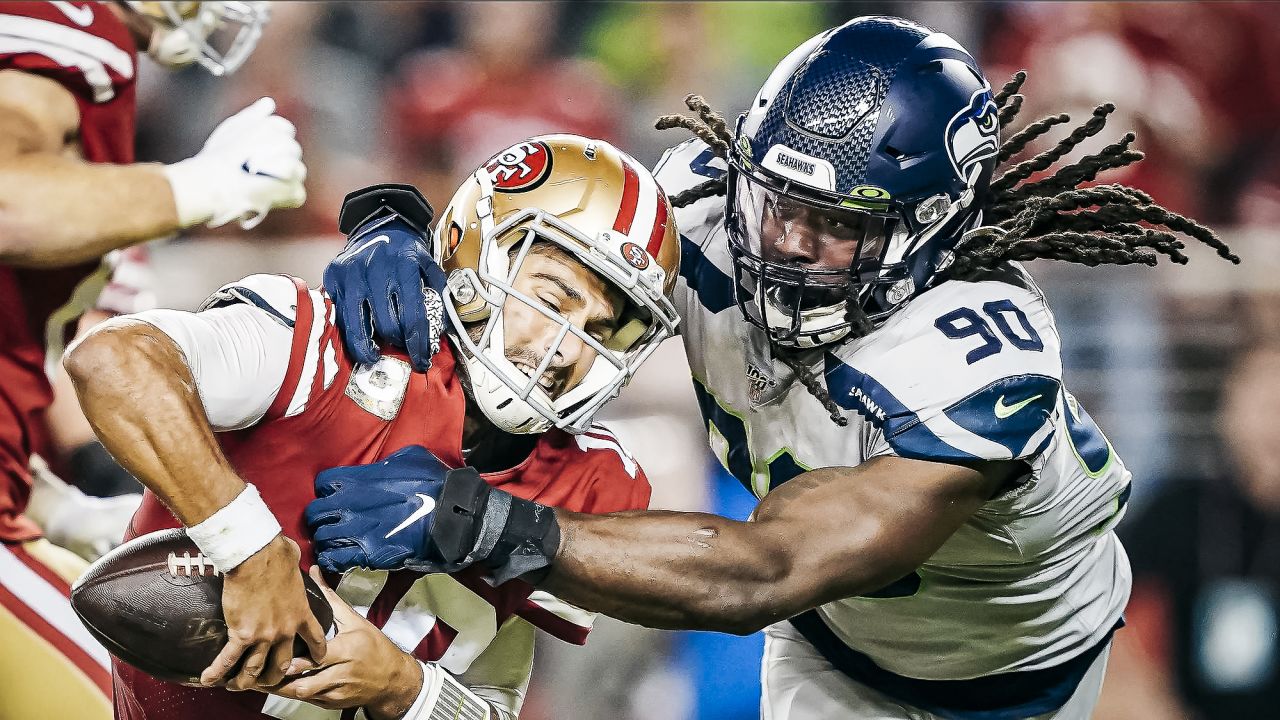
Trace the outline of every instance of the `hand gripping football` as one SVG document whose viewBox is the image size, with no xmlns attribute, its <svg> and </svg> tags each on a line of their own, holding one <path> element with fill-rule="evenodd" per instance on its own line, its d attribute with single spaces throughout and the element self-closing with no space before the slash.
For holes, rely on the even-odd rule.
<svg viewBox="0 0 1280 720">
<path fill-rule="evenodd" d="M 117 658 L 159 679 L 174 682 L 195 683 L 228 640 L 221 602 L 223 577 L 180 528 L 147 534 L 125 543 L 93 563 L 72 588 L 71 605 L 89 632 Z M 327 634 L 333 627 L 332 609 L 314 582 L 303 573 L 304 586 L 311 609 Z M 307 657 L 308 649 L 300 638 L 295 640 L 294 655 Z"/>
</svg>

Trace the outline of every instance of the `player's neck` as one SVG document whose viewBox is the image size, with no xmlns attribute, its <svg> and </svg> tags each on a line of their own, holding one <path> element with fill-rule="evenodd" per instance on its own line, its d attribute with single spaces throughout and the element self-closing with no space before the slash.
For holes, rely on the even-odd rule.
<svg viewBox="0 0 1280 720">
<path fill-rule="evenodd" d="M 497 472 L 514 467 L 524 461 L 532 451 L 537 442 L 539 435 L 522 435 L 507 433 L 494 426 L 468 397 L 462 437 L 462 450 L 465 463 L 484 473 Z"/>
</svg>

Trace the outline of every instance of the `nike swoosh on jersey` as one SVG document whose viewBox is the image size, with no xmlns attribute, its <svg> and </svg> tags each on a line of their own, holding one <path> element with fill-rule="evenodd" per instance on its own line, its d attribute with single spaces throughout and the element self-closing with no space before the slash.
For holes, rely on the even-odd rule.
<svg viewBox="0 0 1280 720">
<path fill-rule="evenodd" d="M 406 528 L 414 522 L 430 514 L 434 509 L 436 502 L 431 496 L 423 493 L 416 493 L 416 495 L 422 502 L 421 506 L 412 513 L 401 523 L 385 535 L 383 539 L 387 539 Z"/>
<path fill-rule="evenodd" d="M 81 27 L 87 27 L 93 24 L 94 18 L 94 12 L 92 6 L 77 7 L 68 2 L 57 0 L 51 3 L 51 4 L 77 25 Z"/>
<path fill-rule="evenodd" d="M 997 418 L 1002 419 L 1008 418 L 1035 400 L 1044 396 L 1042 394 L 1038 394 L 1011 405 L 1005 405 L 1004 401 L 1005 397 L 1001 395 L 995 404 L 994 411 Z"/>
</svg>

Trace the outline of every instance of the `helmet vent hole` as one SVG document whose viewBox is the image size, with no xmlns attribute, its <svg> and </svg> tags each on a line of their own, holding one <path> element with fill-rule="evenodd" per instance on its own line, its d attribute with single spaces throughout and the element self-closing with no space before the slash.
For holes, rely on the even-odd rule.
<svg viewBox="0 0 1280 720">
<path fill-rule="evenodd" d="M 895 160 L 902 161 L 908 154 L 892 146 L 885 146 L 885 152 L 887 153 Z"/>
<path fill-rule="evenodd" d="M 501 402 L 497 407 L 498 410 L 503 410 L 514 401 L 510 397 Z"/>
</svg>

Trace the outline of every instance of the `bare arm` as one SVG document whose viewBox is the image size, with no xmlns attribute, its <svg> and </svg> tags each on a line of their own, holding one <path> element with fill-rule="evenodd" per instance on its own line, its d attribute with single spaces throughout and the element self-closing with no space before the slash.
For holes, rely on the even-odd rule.
<svg viewBox="0 0 1280 720">
<path fill-rule="evenodd" d="M 827 468 L 806 472 L 767 495 L 747 523 L 702 513 L 640 512 L 596 516 L 557 511 L 562 536 L 556 559 L 542 587 L 571 603 L 648 627 L 712 630 L 745 634 L 830 601 L 872 592 L 916 570 L 995 492 L 1014 469 L 1012 464 L 990 464 L 981 471 L 965 467 L 882 456 L 855 468 Z"/>
<path fill-rule="evenodd" d="M 173 193 L 159 164 L 114 165 L 85 162 L 68 150 L 77 135 L 81 118 L 73 95 L 54 80 L 16 70 L 0 70 L 0 263 L 29 267 L 55 267 L 93 260 L 109 251 L 173 233 L 180 228 Z"/>
<path fill-rule="evenodd" d="M 246 487 L 218 446 L 190 371 L 179 348 L 164 332 L 141 321 L 122 319 L 102 324 L 70 349 L 64 360 L 86 416 L 98 437 L 119 462 L 165 503 L 186 527 L 201 522 L 234 500 Z M 203 677 L 209 683 L 227 676 L 244 654 L 243 670 L 229 684 L 243 690 L 259 679 L 265 684 L 277 683 L 291 660 L 294 635 L 301 634 L 317 659 L 324 655 L 323 633 L 307 606 L 298 569 L 299 550 L 293 542 L 279 534 L 271 542 L 228 573 L 223 599 L 231 640 Z M 279 592 L 261 593 L 263 587 L 277 588 Z"/>
</svg>

